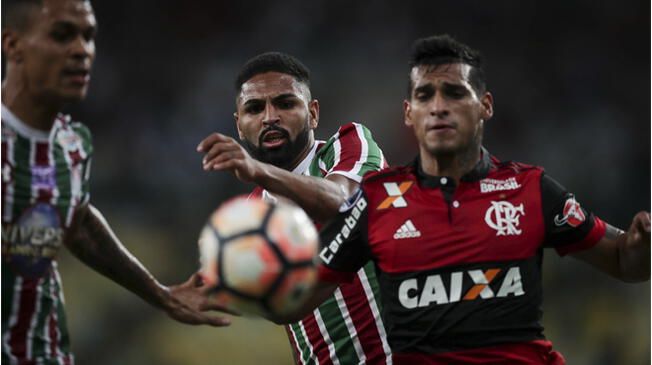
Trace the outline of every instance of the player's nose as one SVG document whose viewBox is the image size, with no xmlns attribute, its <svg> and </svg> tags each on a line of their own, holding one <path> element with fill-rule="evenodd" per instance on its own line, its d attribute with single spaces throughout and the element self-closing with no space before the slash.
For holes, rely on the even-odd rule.
<svg viewBox="0 0 652 365">
<path fill-rule="evenodd" d="M 279 122 L 280 120 L 279 114 L 277 110 L 272 103 L 266 103 L 266 104 L 263 116 L 263 121 L 261 121 L 265 124 L 274 124 Z"/>
<path fill-rule="evenodd" d="M 93 59 L 95 52 L 95 45 L 93 40 L 87 40 L 84 36 L 80 34 L 76 38 L 71 44 L 70 51 L 73 57 L 80 59 L 84 61 Z"/>
<path fill-rule="evenodd" d="M 430 108 L 430 114 L 435 117 L 442 118 L 448 115 L 450 111 L 449 110 L 449 106 L 446 98 L 441 95 L 441 93 L 437 93 L 433 98 L 429 106 Z"/>
</svg>

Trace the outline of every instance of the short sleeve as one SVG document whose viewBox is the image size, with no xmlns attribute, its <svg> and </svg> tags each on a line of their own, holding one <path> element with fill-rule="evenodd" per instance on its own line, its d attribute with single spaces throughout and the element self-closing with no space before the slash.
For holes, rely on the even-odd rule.
<svg viewBox="0 0 652 365">
<path fill-rule="evenodd" d="M 354 181 L 359 182 L 366 173 L 373 171 L 377 171 L 386 166 L 385 160 L 381 150 L 373 138 L 370 130 L 363 125 L 358 123 L 349 123 L 340 127 L 337 133 L 327 141 L 326 145 L 320 150 L 319 159 L 319 164 L 325 176 L 336 174 L 343 175 Z"/>
<path fill-rule="evenodd" d="M 562 185 L 544 173 L 542 173 L 540 182 L 543 214 L 546 232 L 545 236 L 544 247 L 550 247 L 555 248 L 559 255 L 563 256 L 573 252 L 591 248 L 602 238 L 606 230 L 606 226 L 604 222 L 580 205 L 573 194 L 569 193 Z"/>
<path fill-rule="evenodd" d="M 329 221 L 320 231 L 320 239 L 321 245 L 319 257 L 320 261 L 319 280 L 330 282 L 351 282 L 357 272 L 370 258 L 366 236 L 367 222 L 367 200 L 362 189 L 358 188 L 340 208 L 338 214 Z"/>
<path fill-rule="evenodd" d="M 90 178 L 93 155 L 94 150 L 93 146 L 92 135 L 90 129 L 82 123 L 75 122 L 71 123 L 71 127 L 80 138 L 81 140 L 81 154 L 83 158 L 81 174 L 81 190 L 80 203 L 81 205 L 88 204 L 90 200 Z"/>
</svg>

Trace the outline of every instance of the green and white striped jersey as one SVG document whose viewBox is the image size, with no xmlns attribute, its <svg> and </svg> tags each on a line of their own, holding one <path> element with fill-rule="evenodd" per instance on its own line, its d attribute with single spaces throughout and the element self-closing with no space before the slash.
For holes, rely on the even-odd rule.
<svg viewBox="0 0 652 365">
<path fill-rule="evenodd" d="M 89 201 L 89 179 L 91 155 L 93 150 L 90 132 L 84 125 L 71 121 L 68 116 L 58 115 L 49 132 L 33 129 L 22 122 L 3 104 L 2 114 L 2 362 L 9 364 L 71 364 L 73 360 L 70 349 L 63 306 L 64 302 L 60 276 L 57 269 L 56 256 L 62 244 L 65 229 L 70 226 L 75 209 Z"/>
<path fill-rule="evenodd" d="M 369 262 L 365 267 L 358 272 L 354 281 L 349 284 L 342 284 L 336 289 L 335 293 L 302 321 L 286 326 L 297 364 L 331 364 L 338 365 L 361 364 L 392 364 L 391 353 L 386 338 L 386 333 L 380 314 L 379 290 L 373 263 Z M 325 141 L 317 141 L 308 155 L 292 172 L 321 178 L 334 174 L 341 174 L 352 180 L 360 182 L 365 173 L 387 167 L 381 150 L 373 139 L 370 131 L 359 123 L 349 123 L 340 127 L 335 135 Z M 250 195 L 274 200 L 273 195 L 261 188 L 256 188 Z"/>
</svg>

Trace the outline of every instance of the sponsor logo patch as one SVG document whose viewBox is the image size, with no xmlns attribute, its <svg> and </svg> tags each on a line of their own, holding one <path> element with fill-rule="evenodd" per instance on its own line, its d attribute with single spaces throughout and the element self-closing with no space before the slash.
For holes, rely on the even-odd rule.
<svg viewBox="0 0 652 365">
<path fill-rule="evenodd" d="M 474 270 L 450 272 L 450 287 L 446 287 L 442 278 L 442 274 L 428 275 L 424 281 L 413 278 L 407 279 L 401 282 L 398 288 L 398 300 L 404 308 L 411 309 L 427 307 L 433 305 L 439 305 L 479 299 L 504 298 L 510 296 L 520 296 L 525 294 L 519 266 L 514 266 L 506 270 L 498 268 L 485 270 L 478 269 Z M 463 292 L 464 282 L 470 279 L 473 285 L 467 290 Z M 500 272 L 505 272 L 499 285 L 494 279 Z M 494 287 L 489 287 L 492 282 Z"/>
<path fill-rule="evenodd" d="M 74 131 L 70 130 L 62 130 L 58 133 L 57 140 L 58 142 L 63 149 L 69 153 L 81 150 L 81 139 Z"/>
<path fill-rule="evenodd" d="M 362 194 L 362 189 L 358 188 L 339 208 L 339 212 L 345 212 L 349 210 L 354 207 L 356 202 L 358 199 Z"/>
<path fill-rule="evenodd" d="M 367 202 L 361 192 L 353 195 L 357 196 L 354 201 L 349 200 L 348 207 L 345 211 L 349 212 L 345 219 L 340 231 L 330 243 L 322 249 L 319 255 L 323 262 L 327 264 L 330 263 L 341 247 L 345 239 L 349 237 L 351 233 L 358 223 L 360 218 L 367 207 Z"/>
<path fill-rule="evenodd" d="M 410 219 L 407 219 L 397 230 L 393 236 L 394 239 L 399 239 L 414 238 L 422 236 L 419 230 L 418 231 Z"/>
<path fill-rule="evenodd" d="M 55 171 L 54 166 L 31 166 L 31 174 L 32 186 L 37 189 L 52 190 L 56 187 L 55 175 Z"/>
<path fill-rule="evenodd" d="M 564 205 L 563 212 L 561 215 L 559 214 L 554 217 L 554 221 L 555 225 L 560 226 L 567 224 L 573 227 L 577 227 L 584 222 L 586 218 L 584 213 L 579 203 L 575 199 L 573 195 L 571 195 L 566 201 Z"/>
<path fill-rule="evenodd" d="M 384 188 L 389 196 L 380 203 L 376 209 L 380 210 L 389 208 L 391 206 L 397 208 L 407 207 L 408 205 L 407 201 L 403 198 L 403 194 L 404 194 L 410 189 L 413 184 L 413 181 L 406 181 L 399 184 L 395 182 L 389 182 L 383 183 Z"/>
<path fill-rule="evenodd" d="M 496 191 L 515 190 L 522 186 L 517 182 L 515 177 L 512 177 L 505 180 L 489 179 L 484 179 L 480 180 L 480 189 L 481 193 L 487 193 Z"/>
<path fill-rule="evenodd" d="M 58 212 L 54 206 L 44 203 L 37 203 L 25 211 L 15 224 L 2 224 L 2 255 L 7 258 L 7 262 L 21 275 L 31 277 L 42 277 L 49 269 L 52 261 L 62 244 L 64 231 L 61 225 L 61 220 Z"/>
</svg>

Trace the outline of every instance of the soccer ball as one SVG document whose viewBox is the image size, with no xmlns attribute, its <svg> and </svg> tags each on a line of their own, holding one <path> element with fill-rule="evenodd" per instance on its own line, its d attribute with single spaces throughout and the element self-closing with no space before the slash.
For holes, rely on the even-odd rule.
<svg viewBox="0 0 652 365">
<path fill-rule="evenodd" d="M 227 201 L 212 214 L 200 234 L 199 242 L 200 262 L 201 266 L 200 273 L 205 283 L 214 286 L 211 296 L 218 304 L 245 313 L 266 316 L 280 316 L 290 313 L 300 305 L 316 281 L 317 276 L 316 261 L 316 253 L 318 249 L 318 236 L 316 228 L 303 210 L 287 200 L 281 199 L 274 203 L 260 199 L 241 196 Z"/>
</svg>

